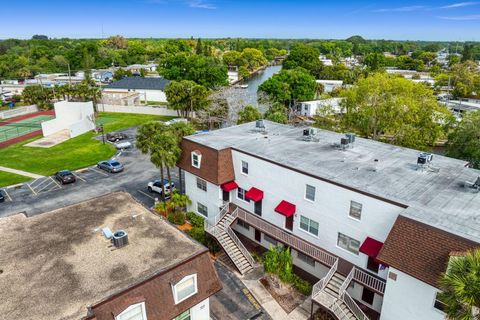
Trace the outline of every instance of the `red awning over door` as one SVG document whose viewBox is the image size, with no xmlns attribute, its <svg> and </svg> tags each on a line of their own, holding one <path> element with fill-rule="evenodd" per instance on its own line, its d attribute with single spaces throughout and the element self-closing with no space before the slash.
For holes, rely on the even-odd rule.
<svg viewBox="0 0 480 320">
<path fill-rule="evenodd" d="M 226 191 L 228 192 L 238 188 L 238 186 L 235 181 L 232 181 L 221 185 L 222 190 Z"/>
<path fill-rule="evenodd" d="M 369 237 L 367 237 L 358 250 L 370 257 L 375 258 L 377 257 L 383 245 L 383 243 Z"/>
<path fill-rule="evenodd" d="M 258 189 L 254 187 L 253 187 L 248 190 L 245 196 L 246 196 L 246 198 L 255 202 L 257 202 L 263 199 L 264 194 L 263 191 Z"/>
<path fill-rule="evenodd" d="M 293 204 L 284 200 L 282 200 L 277 206 L 275 209 L 275 211 L 285 216 L 286 217 L 290 217 L 294 215 L 296 211 L 296 206 Z"/>
</svg>

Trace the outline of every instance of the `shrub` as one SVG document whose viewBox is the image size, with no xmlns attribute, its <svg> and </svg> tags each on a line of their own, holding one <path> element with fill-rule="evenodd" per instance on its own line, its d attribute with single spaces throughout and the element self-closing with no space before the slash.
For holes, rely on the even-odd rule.
<svg viewBox="0 0 480 320">
<path fill-rule="evenodd" d="M 205 245 L 206 245 L 206 237 L 204 229 L 199 227 L 193 227 L 193 228 L 187 231 L 187 234 L 194 239 L 199 242 Z"/>
<path fill-rule="evenodd" d="M 181 225 L 185 224 L 185 213 L 178 211 L 171 213 L 168 216 L 168 221 L 177 225 Z"/>
<path fill-rule="evenodd" d="M 307 281 L 303 279 L 296 275 L 294 275 L 293 278 L 293 285 L 298 291 L 307 296 L 311 294 L 312 289 L 312 285 Z"/>
<path fill-rule="evenodd" d="M 264 256 L 264 268 L 267 273 L 272 273 L 278 275 L 280 279 L 284 282 L 291 283 L 293 280 L 293 266 L 292 257 L 289 248 L 285 249 L 281 247 L 270 247 L 269 251 L 266 252 Z"/>
<path fill-rule="evenodd" d="M 193 227 L 203 228 L 205 219 L 203 217 L 199 216 L 193 212 L 187 212 L 186 215 L 187 218 L 190 222 Z"/>
</svg>

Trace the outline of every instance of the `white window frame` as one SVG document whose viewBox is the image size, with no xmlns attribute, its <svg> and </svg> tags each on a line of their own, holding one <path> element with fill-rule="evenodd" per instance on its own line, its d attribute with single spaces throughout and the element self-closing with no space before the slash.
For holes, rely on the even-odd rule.
<svg viewBox="0 0 480 320">
<path fill-rule="evenodd" d="M 142 312 L 142 316 L 143 320 L 147 320 L 145 304 L 145 302 L 140 302 L 142 303 L 133 304 L 128 307 L 115 317 L 115 320 L 122 320 L 122 316 L 128 312 L 132 309 L 138 307 L 140 304 Z"/>
<path fill-rule="evenodd" d="M 250 202 L 246 197 L 247 190 L 246 190 L 242 188 L 238 187 L 236 191 L 236 198 L 239 200 L 241 200 L 248 203 Z M 240 189 L 241 190 L 243 191 L 243 198 L 238 197 Z"/>
<path fill-rule="evenodd" d="M 178 320 L 191 319 L 192 314 L 191 309 L 189 309 L 185 311 L 174 319 L 174 320 Z M 188 311 L 188 315 L 187 313 Z"/>
<path fill-rule="evenodd" d="M 359 254 L 359 249 L 361 245 L 361 242 L 356 239 L 341 232 L 337 232 L 337 241 L 336 246 L 340 249 L 353 255 L 358 256 Z M 349 247 L 349 245 L 352 240 L 357 242 L 359 243 L 358 248 L 356 253 L 346 248 L 341 247 L 339 244 L 340 234 L 348 238 L 348 242 L 347 247 Z"/>
<path fill-rule="evenodd" d="M 196 180 L 197 188 L 201 190 L 206 192 L 207 190 L 207 181 L 198 177 L 196 177 Z M 204 189 L 203 187 L 204 184 Z"/>
<path fill-rule="evenodd" d="M 197 202 L 197 213 L 204 217 L 208 217 L 208 206 L 204 205 L 203 203 Z M 201 213 L 199 209 L 199 205 L 200 205 L 206 208 L 206 214 Z"/>
<path fill-rule="evenodd" d="M 199 169 L 201 166 L 201 161 L 202 155 L 194 151 L 192 151 L 191 154 L 191 165 L 194 167 Z M 195 158 L 196 156 L 196 160 Z"/>
<path fill-rule="evenodd" d="M 249 173 L 249 165 L 247 161 L 241 160 L 241 173 L 245 175 L 248 175 Z M 246 172 L 243 170 L 246 169 Z M 246 166 L 243 165 L 245 164 Z"/>
<path fill-rule="evenodd" d="M 362 216 L 363 210 L 363 204 L 359 202 L 351 200 L 350 203 L 349 214 L 348 212 L 349 218 L 350 218 L 357 221 L 360 221 Z M 358 218 L 353 215 L 352 214 L 352 209 L 357 210 L 359 205 L 359 216 Z M 354 206 L 357 206 L 355 209 Z"/>
<path fill-rule="evenodd" d="M 320 225 L 318 221 L 314 220 L 302 215 L 300 215 L 300 220 L 298 226 L 299 230 L 308 234 L 314 237 L 318 237 L 319 231 L 319 227 Z M 317 228 L 317 234 L 315 234 L 312 232 L 310 230 L 311 223 L 312 221 L 316 223 L 317 223 L 318 227 Z M 306 230 L 301 227 L 302 225 L 302 217 L 308 220 L 308 230 Z"/>
<path fill-rule="evenodd" d="M 316 187 L 312 185 L 308 184 L 306 184 L 305 192 L 304 195 L 304 199 L 310 202 L 315 202 L 316 196 Z M 313 198 L 313 200 L 308 198 L 307 195 L 307 191 L 309 186 L 310 187 L 314 189 Z"/>
<path fill-rule="evenodd" d="M 172 290 L 175 304 L 178 304 L 184 301 L 189 298 L 198 293 L 197 276 L 197 274 L 194 274 L 186 276 L 179 281 L 174 285 L 172 285 Z M 193 292 L 189 295 L 179 300 L 177 294 L 177 292 L 176 287 L 180 284 L 186 281 L 188 281 L 193 278 L 194 280 L 194 288 L 195 286 L 194 292 Z"/>
<path fill-rule="evenodd" d="M 437 298 L 438 294 L 442 293 L 440 291 L 436 291 L 438 292 L 435 292 L 433 299 L 432 308 L 438 312 L 442 314 L 445 314 L 445 312 L 441 310 L 436 307 L 435 308 L 435 303 L 438 301 L 442 304 L 446 305 L 442 301 Z"/>
</svg>

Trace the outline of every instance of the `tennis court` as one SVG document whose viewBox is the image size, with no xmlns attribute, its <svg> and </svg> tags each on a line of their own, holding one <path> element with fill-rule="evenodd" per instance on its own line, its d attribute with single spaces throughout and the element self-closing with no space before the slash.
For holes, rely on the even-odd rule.
<svg viewBox="0 0 480 320">
<path fill-rule="evenodd" d="M 29 118 L 14 122 L 4 121 L 0 121 L 0 142 L 2 142 L 22 136 L 32 132 L 41 130 L 41 122 L 53 119 L 55 117 L 52 115 L 39 115 Z"/>
</svg>

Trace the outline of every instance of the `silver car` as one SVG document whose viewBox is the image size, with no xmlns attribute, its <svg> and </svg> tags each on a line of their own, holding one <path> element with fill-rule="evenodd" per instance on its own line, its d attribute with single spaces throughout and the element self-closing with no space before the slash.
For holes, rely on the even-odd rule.
<svg viewBox="0 0 480 320">
<path fill-rule="evenodd" d="M 98 168 L 106 171 L 112 173 L 116 173 L 120 172 L 124 170 L 124 166 L 119 162 L 116 160 L 106 160 L 98 163 L 97 166 Z"/>
</svg>

